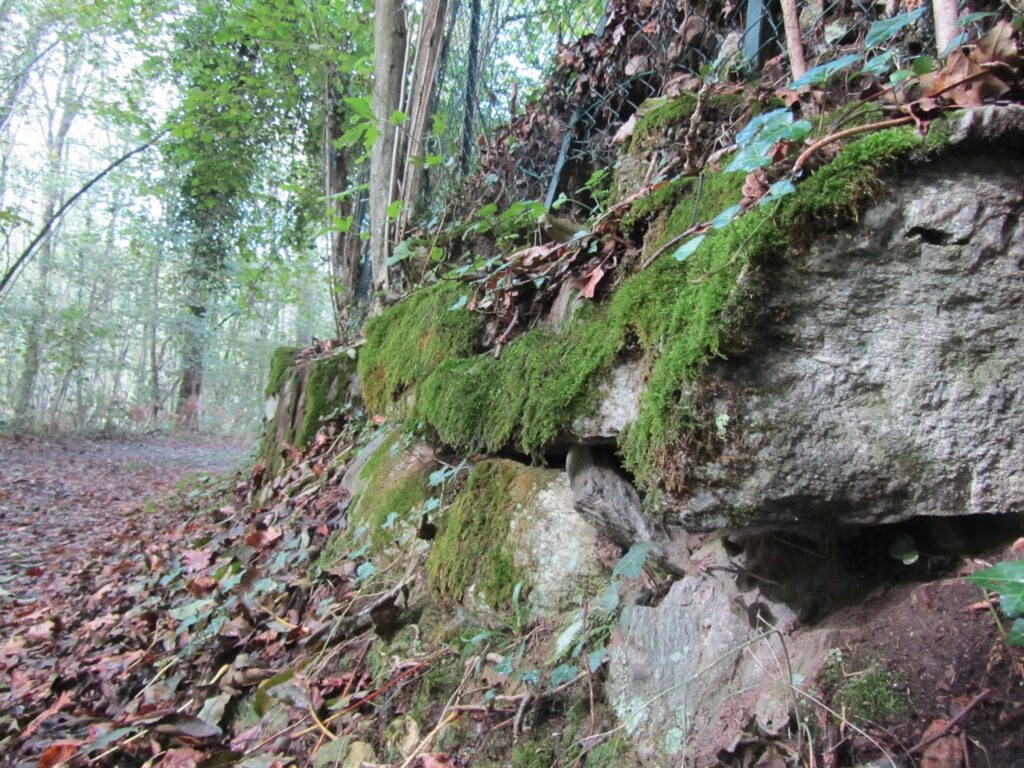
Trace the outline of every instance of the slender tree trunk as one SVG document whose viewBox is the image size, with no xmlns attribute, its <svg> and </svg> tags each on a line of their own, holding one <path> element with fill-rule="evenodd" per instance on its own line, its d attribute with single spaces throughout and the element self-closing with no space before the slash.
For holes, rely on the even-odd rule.
<svg viewBox="0 0 1024 768">
<path fill-rule="evenodd" d="M 957 0 L 932 0 L 932 5 L 935 30 L 937 51 L 940 56 L 945 56 L 959 33 L 958 21 L 958 5 Z"/>
<path fill-rule="evenodd" d="M 463 117 L 460 146 L 460 165 L 463 175 L 467 174 L 472 156 L 474 132 L 473 128 L 476 111 L 477 99 L 477 73 L 479 61 L 479 54 L 481 11 L 481 0 L 471 0 L 469 40 L 466 69 L 466 79 L 463 103 Z"/>
<path fill-rule="evenodd" d="M 427 0 L 424 6 L 412 76 L 409 104 L 409 120 L 407 124 L 408 143 L 403 169 L 403 207 L 397 228 L 398 238 L 402 237 L 421 202 L 425 178 L 426 140 L 431 124 L 441 62 L 445 21 L 448 4 L 447 0 Z"/>
<path fill-rule="evenodd" d="M 371 106 L 380 133 L 371 150 L 370 167 L 370 249 L 374 291 L 386 294 L 390 281 L 386 262 L 389 254 L 388 221 L 388 208 L 396 196 L 392 170 L 397 134 L 396 127 L 391 120 L 392 114 L 400 107 L 404 74 L 403 68 L 406 45 L 406 26 L 404 0 L 375 0 L 375 20 L 374 41 L 375 59 L 373 92 Z"/>
<path fill-rule="evenodd" d="M 14 422 L 21 429 L 30 427 L 33 421 L 33 401 L 42 358 L 43 342 L 43 331 L 49 312 L 49 275 L 52 267 L 54 231 L 49 229 L 38 245 L 39 273 L 35 293 L 35 309 L 26 334 L 25 347 L 14 407 Z M 73 122 L 80 108 L 80 96 L 77 80 L 82 58 L 79 51 L 68 51 L 66 63 L 58 89 L 60 114 L 51 113 L 47 133 L 47 171 L 51 185 L 44 198 L 42 216 L 43 222 L 51 222 L 59 206 L 63 192 L 60 177 L 64 169 L 67 137 Z"/>
<path fill-rule="evenodd" d="M 197 431 L 200 423 L 203 376 L 204 369 L 203 362 L 205 347 L 204 341 L 206 324 L 206 304 L 197 304 L 189 307 L 189 316 L 186 320 L 182 336 L 183 343 L 181 373 L 177 399 L 176 416 L 179 427 L 187 431 Z"/>
</svg>

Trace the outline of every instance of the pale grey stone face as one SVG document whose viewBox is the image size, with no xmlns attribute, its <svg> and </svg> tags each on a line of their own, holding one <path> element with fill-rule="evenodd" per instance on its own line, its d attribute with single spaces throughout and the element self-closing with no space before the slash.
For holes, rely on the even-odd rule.
<svg viewBox="0 0 1024 768">
<path fill-rule="evenodd" d="M 772 525 L 814 520 L 867 524 L 896 522 L 918 516 L 1024 512 L 1024 443 L 1018 438 L 1024 428 L 1024 300 L 1023 163 L 1010 151 L 1005 158 L 955 153 L 887 185 L 858 224 L 812 243 L 804 253 L 789 252 L 755 276 L 759 306 L 745 350 L 711 366 L 708 372 L 718 391 L 732 393 L 714 406 L 730 418 L 724 463 L 717 457 L 695 466 L 688 480 L 689 496 L 667 499 L 668 521 L 695 530 L 729 525 Z"/>
</svg>

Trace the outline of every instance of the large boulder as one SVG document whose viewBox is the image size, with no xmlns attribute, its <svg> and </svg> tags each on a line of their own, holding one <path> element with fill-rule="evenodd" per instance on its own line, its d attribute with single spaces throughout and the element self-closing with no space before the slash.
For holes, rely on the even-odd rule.
<svg viewBox="0 0 1024 768">
<path fill-rule="evenodd" d="M 687 493 L 667 497 L 668 520 L 691 529 L 789 524 L 812 519 L 861 524 L 891 523 L 922 515 L 946 516 L 1024 512 L 1024 442 L 1024 370 L 1018 365 L 1024 354 L 1024 231 L 1024 164 L 1017 155 L 997 158 L 987 155 L 958 155 L 917 169 L 892 183 L 856 226 L 818 240 L 801 253 L 791 252 L 762 270 L 758 293 L 762 300 L 745 349 L 711 366 L 701 384 L 705 411 L 726 437 L 724 450 L 709 457 L 689 457 Z"/>
</svg>

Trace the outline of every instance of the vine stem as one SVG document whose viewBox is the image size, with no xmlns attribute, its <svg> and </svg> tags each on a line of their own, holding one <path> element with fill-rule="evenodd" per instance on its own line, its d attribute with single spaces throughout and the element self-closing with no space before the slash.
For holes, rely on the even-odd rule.
<svg viewBox="0 0 1024 768">
<path fill-rule="evenodd" d="M 815 142 L 805 149 L 798 157 L 792 169 L 792 176 L 799 176 L 806 162 L 818 151 L 828 145 L 854 135 L 906 124 L 913 122 L 914 118 L 910 115 L 853 127 L 831 134 Z"/>
</svg>

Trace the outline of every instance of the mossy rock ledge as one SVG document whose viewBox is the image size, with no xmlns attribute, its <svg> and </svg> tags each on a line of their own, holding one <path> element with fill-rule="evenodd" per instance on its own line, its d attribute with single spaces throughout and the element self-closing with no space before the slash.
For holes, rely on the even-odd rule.
<svg viewBox="0 0 1024 768">
<path fill-rule="evenodd" d="M 603 304 L 585 304 L 560 331 L 536 328 L 507 345 L 500 358 L 475 353 L 470 313 L 453 310 L 459 287 L 437 285 L 385 312 L 372 326 L 359 368 L 365 391 L 374 391 L 374 409 L 397 408 L 461 453 L 514 449 L 537 457 L 558 444 L 611 441 L 645 497 L 645 512 L 686 531 L 793 524 L 809 519 L 855 524 L 892 523 L 922 515 L 980 514 L 1024 511 L 1024 487 L 1016 476 L 1024 451 L 1014 437 L 1024 426 L 1024 412 L 1010 405 L 1024 399 L 1024 380 L 1016 371 L 1024 330 L 1016 305 L 1021 296 L 1021 108 L 981 109 L 937 123 L 925 138 L 911 127 L 883 130 L 853 141 L 776 206 L 758 207 L 708 235 L 699 248 L 682 263 L 665 254 L 631 276 Z M 739 199 L 744 174 L 722 174 L 670 183 L 643 213 L 650 255 L 695 221 L 707 221 Z M 607 429 L 587 423 L 603 410 L 620 420 Z M 992 160 L 994 145 L 1007 156 Z"/>
</svg>

